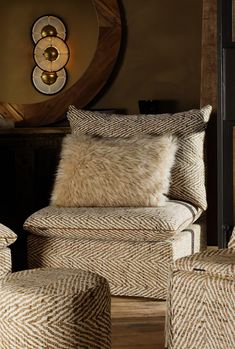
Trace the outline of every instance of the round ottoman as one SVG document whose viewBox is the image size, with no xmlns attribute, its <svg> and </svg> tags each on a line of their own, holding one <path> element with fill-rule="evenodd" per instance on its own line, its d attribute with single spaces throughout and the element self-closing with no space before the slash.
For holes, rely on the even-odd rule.
<svg viewBox="0 0 235 349">
<path fill-rule="evenodd" d="M 58 349 L 83 348 L 90 349 L 94 348 L 107 349 L 111 349 L 110 300 L 110 293 L 107 281 L 102 277 L 96 274 L 85 271 L 73 269 L 59 269 L 41 268 L 22 271 L 11 274 L 0 281 L 0 348 L 17 349 L 49 349 L 54 348 Z"/>
</svg>

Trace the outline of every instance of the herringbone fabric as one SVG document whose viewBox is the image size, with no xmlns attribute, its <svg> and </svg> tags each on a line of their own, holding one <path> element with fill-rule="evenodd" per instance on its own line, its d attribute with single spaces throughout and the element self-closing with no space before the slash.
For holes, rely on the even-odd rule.
<svg viewBox="0 0 235 349">
<path fill-rule="evenodd" d="M 235 333 L 234 329 L 235 317 L 235 251 L 232 249 L 226 249 L 198 254 L 177 260 L 174 265 L 170 284 L 168 304 L 168 325 L 167 329 L 168 341 L 168 349 L 235 349 Z"/>
<path fill-rule="evenodd" d="M 4 277 L 11 272 L 12 267 L 11 256 L 11 252 L 9 248 L 7 247 L 3 248 L 0 248 L 0 278 L 2 278 Z"/>
<path fill-rule="evenodd" d="M 68 268 L 80 268 L 98 273 L 108 280 L 112 295 L 141 296 L 162 299 L 166 299 L 167 286 L 170 266 L 174 259 L 197 252 L 201 250 L 201 237 L 202 233 L 199 225 L 193 223 L 190 228 L 176 234 L 178 235 L 160 242 L 152 241 L 105 241 L 98 239 L 77 239 L 70 237 L 41 236 L 32 234 L 28 235 L 28 259 L 29 267 L 33 268 L 38 267 L 52 267 L 57 268 L 62 266 Z"/>
<path fill-rule="evenodd" d="M 173 236 L 175 232 L 183 230 L 196 220 L 201 214 L 201 210 L 196 208 L 188 203 L 176 201 L 170 201 L 163 207 L 114 207 L 66 208 L 61 208 L 49 206 L 38 211 L 33 214 L 24 222 L 24 229 L 33 234 L 51 237 L 56 237 L 82 239 L 96 239 L 110 241 L 163 241 Z"/>
<path fill-rule="evenodd" d="M 110 349 L 110 296 L 108 283 L 105 279 L 98 275 L 80 270 L 50 269 L 35 269 L 14 273 L 0 281 L 0 347 L 4 349 L 43 349 L 47 348 L 66 349 L 78 348 L 87 349 Z"/>
<path fill-rule="evenodd" d="M 173 133 L 177 135 L 179 140 L 179 148 L 177 152 L 175 164 L 171 172 L 172 177 L 169 195 L 174 199 L 187 201 L 205 210 L 207 206 L 205 183 L 204 144 L 205 130 L 212 110 L 211 106 L 207 106 L 199 110 L 192 110 L 185 112 L 173 114 L 149 115 L 113 115 L 95 112 L 81 110 L 77 110 L 74 106 L 70 106 L 67 114 L 73 134 L 83 134 L 97 135 L 107 137 L 128 137 L 142 133 L 159 135 L 169 133 Z"/>
<path fill-rule="evenodd" d="M 229 248 L 234 248 L 235 250 L 235 228 L 233 228 L 232 234 L 229 242 L 228 245 Z"/>
<path fill-rule="evenodd" d="M 155 115 L 145 115 L 141 114 L 133 115 L 111 114 L 102 113 L 95 111 L 83 110 L 79 110 L 75 107 L 71 105 L 68 111 L 67 116 L 70 123 L 72 132 L 78 134 L 80 133 L 94 135 L 99 135 L 105 137 L 130 137 L 140 133 L 149 134 L 165 134 L 174 132 L 180 135 L 186 135 L 205 130 L 205 123 L 208 122 L 211 110 L 211 106 L 207 106 L 199 110 L 193 110 L 172 114 L 167 113 Z"/>
<path fill-rule="evenodd" d="M 4 247 L 8 246 L 15 242 L 17 238 L 17 235 L 10 229 L 4 225 L 2 224 L 0 224 L 0 249 Z"/>
<path fill-rule="evenodd" d="M 10 249 L 6 246 L 8 246 L 15 242 L 17 238 L 17 235 L 10 229 L 4 225 L 0 223 L 0 278 L 4 277 L 11 272 L 12 268 L 11 253 Z"/>
</svg>

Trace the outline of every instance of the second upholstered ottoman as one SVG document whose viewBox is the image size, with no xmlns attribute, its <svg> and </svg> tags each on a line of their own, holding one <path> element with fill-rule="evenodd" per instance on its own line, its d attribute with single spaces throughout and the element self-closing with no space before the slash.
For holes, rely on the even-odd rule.
<svg viewBox="0 0 235 349">
<path fill-rule="evenodd" d="M 12 273 L 0 281 L 0 347 L 10 349 L 27 349 L 54 348 L 58 349 L 87 348 L 91 349 L 95 348 L 106 349 L 110 349 L 110 293 L 107 281 L 102 277 L 96 274 L 84 271 L 73 269 L 52 269 L 42 268 L 40 269 L 34 269 Z"/>
<path fill-rule="evenodd" d="M 168 306 L 168 325 L 167 329 L 168 341 L 168 349 L 203 349 L 207 348 L 220 349 L 235 349 L 235 334 L 234 330 L 235 318 L 235 249 L 230 248 L 225 250 L 209 251 L 178 259 L 175 263 L 173 268 L 169 291 Z"/>
</svg>

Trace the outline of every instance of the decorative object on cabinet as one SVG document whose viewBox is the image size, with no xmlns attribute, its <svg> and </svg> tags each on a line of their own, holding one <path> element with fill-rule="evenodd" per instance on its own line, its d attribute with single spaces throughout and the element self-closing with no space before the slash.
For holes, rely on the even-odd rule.
<svg viewBox="0 0 235 349">
<path fill-rule="evenodd" d="M 174 100 L 162 100 L 142 99 L 138 101 L 139 110 L 141 114 L 152 114 L 171 113 L 175 113 L 177 110 L 177 102 Z"/>
</svg>

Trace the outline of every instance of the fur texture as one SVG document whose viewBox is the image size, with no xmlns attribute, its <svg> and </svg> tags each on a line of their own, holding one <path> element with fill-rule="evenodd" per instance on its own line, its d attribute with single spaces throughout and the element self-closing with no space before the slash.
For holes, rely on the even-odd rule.
<svg viewBox="0 0 235 349">
<path fill-rule="evenodd" d="M 51 204 L 57 206 L 161 206 L 165 204 L 166 198 L 164 194 L 168 193 L 170 178 L 170 172 L 173 165 L 177 148 L 177 139 L 171 135 L 155 136 L 141 135 L 125 139 L 117 138 L 104 138 L 85 135 L 76 136 L 72 135 L 67 135 L 64 140 L 61 155 L 51 199 Z"/>
</svg>

